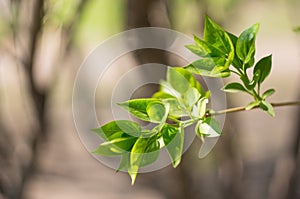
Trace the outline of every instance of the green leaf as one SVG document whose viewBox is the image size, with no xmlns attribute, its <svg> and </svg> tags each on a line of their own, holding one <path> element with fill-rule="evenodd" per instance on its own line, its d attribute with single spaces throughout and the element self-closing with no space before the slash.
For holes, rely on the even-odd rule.
<svg viewBox="0 0 300 199">
<path fill-rule="evenodd" d="M 255 78 L 250 82 L 248 78 L 246 76 L 242 75 L 241 77 L 240 75 L 240 78 L 242 81 L 245 87 L 249 90 L 253 90 L 255 87 L 257 83 L 256 79 Z"/>
<path fill-rule="evenodd" d="M 122 154 L 120 161 L 119 166 L 116 171 L 116 172 L 123 171 L 127 171 L 130 166 L 130 154 L 129 152 L 127 153 Z"/>
<path fill-rule="evenodd" d="M 135 137 L 125 137 L 121 138 L 118 138 L 111 141 L 105 142 L 100 145 L 97 149 L 92 152 L 92 153 L 103 156 L 113 156 L 120 155 L 126 153 L 128 153 L 131 149 L 134 143 L 136 142 L 137 138 Z"/>
<path fill-rule="evenodd" d="M 273 107 L 270 103 L 263 100 L 259 105 L 264 111 L 270 115 L 270 116 L 275 117 L 275 112 Z"/>
<path fill-rule="evenodd" d="M 162 94 L 163 96 L 161 97 L 164 97 L 169 98 L 166 96 L 170 96 L 170 98 L 179 98 L 181 94 L 173 88 L 171 84 L 170 83 L 170 82 L 163 80 L 161 80 L 160 83 L 160 92 L 162 92 Z M 165 94 L 164 96 L 163 93 L 165 93 Z"/>
<path fill-rule="evenodd" d="M 229 83 L 222 88 L 223 91 L 228 92 L 234 93 L 237 92 L 245 92 L 249 93 L 248 92 L 240 83 L 234 82 L 233 83 Z"/>
<path fill-rule="evenodd" d="M 141 166 L 144 166 L 152 163 L 157 159 L 158 155 L 156 151 L 158 151 L 160 147 L 159 148 L 159 143 L 156 137 L 152 137 L 144 138 L 140 137 L 135 143 L 131 151 L 130 158 L 130 167 L 128 170 L 132 180 L 132 184 L 134 184 L 138 171 Z M 150 156 L 146 153 L 151 153 L 154 152 L 154 156 L 152 153 Z"/>
<path fill-rule="evenodd" d="M 149 104 L 153 103 L 157 103 L 161 102 L 157 99 L 146 98 L 143 98 L 139 99 L 135 99 L 131 100 L 121 103 L 117 104 L 120 106 L 131 113 L 131 114 L 140 119 L 144 121 L 151 122 L 151 120 L 147 112 L 147 108 Z"/>
<path fill-rule="evenodd" d="M 162 133 L 164 143 L 170 157 L 172 161 L 172 164 L 174 168 L 178 166 L 181 160 L 182 153 L 184 140 L 184 132 L 182 128 L 173 127 L 173 126 L 166 124 L 162 129 L 161 133 Z"/>
<path fill-rule="evenodd" d="M 257 63 L 255 66 L 253 71 L 254 77 L 257 80 L 258 84 L 261 84 L 266 78 L 270 73 L 272 64 L 272 55 L 270 55 L 263 58 L 259 61 Z"/>
<path fill-rule="evenodd" d="M 232 64 L 235 68 L 239 69 L 243 69 L 243 63 L 238 57 L 236 51 L 234 53 L 234 58 L 232 62 Z M 238 37 L 237 37 L 231 33 L 227 32 L 227 33 L 229 36 L 231 40 L 234 47 L 236 47 L 236 42 L 237 44 Z"/>
<path fill-rule="evenodd" d="M 149 117 L 151 122 L 156 123 L 160 123 L 166 120 L 166 119 L 168 112 L 167 108 L 163 103 L 157 102 L 152 102 L 148 104 L 146 108 L 146 111 Z"/>
<path fill-rule="evenodd" d="M 225 57 L 225 54 L 213 46 L 197 37 L 198 36 L 194 35 L 194 40 L 196 45 L 186 45 L 185 47 L 189 49 L 192 52 L 197 55 L 201 57 Z"/>
<path fill-rule="evenodd" d="M 107 123 L 99 128 L 93 130 L 96 134 L 105 140 L 111 141 L 112 140 L 116 138 L 120 138 L 122 137 L 132 135 L 130 136 L 139 137 L 141 134 L 141 126 L 138 124 L 134 122 L 127 120 L 118 120 Z"/>
<path fill-rule="evenodd" d="M 198 60 L 197 60 L 186 66 L 183 68 L 185 69 L 192 73 L 199 75 L 213 77 L 223 77 L 225 73 L 224 70 L 226 70 L 226 66 L 225 68 L 224 66 L 226 62 L 225 58 L 215 57 L 211 57 L 213 58 L 205 58 Z M 213 70 L 218 67 L 224 67 L 223 70 L 219 71 L 218 70 L 215 74 L 213 71 Z M 226 73 L 228 73 L 227 70 Z"/>
<path fill-rule="evenodd" d="M 209 117 L 202 121 L 199 128 L 199 135 L 203 135 L 211 137 L 216 137 L 223 133 L 222 132 L 220 128 L 219 124 L 216 119 L 214 119 L 213 117 Z"/>
<path fill-rule="evenodd" d="M 167 82 L 177 91 L 181 94 L 183 94 L 191 87 L 193 87 L 197 89 L 201 95 L 204 95 L 204 93 L 203 89 L 199 83 L 191 73 L 186 70 L 182 68 L 173 68 L 169 67 L 167 73 Z"/>
<path fill-rule="evenodd" d="M 176 98 L 174 96 L 161 90 L 153 94 L 152 98 L 165 99 L 172 98 Z"/>
<path fill-rule="evenodd" d="M 183 103 L 187 109 L 189 109 L 198 101 L 201 96 L 201 95 L 196 88 L 190 87 L 184 95 L 182 95 L 182 99 L 181 97 Z"/>
<path fill-rule="evenodd" d="M 217 24 L 207 16 L 205 18 L 204 37 L 204 41 L 212 45 L 216 48 L 220 50 L 224 55 L 233 52 L 233 50 L 234 48 L 230 38 L 226 32 Z"/>
<path fill-rule="evenodd" d="M 254 59 L 255 49 L 255 43 L 256 35 L 259 29 L 259 23 L 254 24 L 254 25 L 247 29 L 243 32 L 241 34 L 238 38 L 236 45 L 236 53 L 239 59 L 243 61 L 244 65 L 245 64 L 252 61 Z"/>
<path fill-rule="evenodd" d="M 263 93 L 262 98 L 263 99 L 265 99 L 275 93 L 275 89 L 269 89 Z"/>
<path fill-rule="evenodd" d="M 197 106 L 194 106 L 192 114 L 194 117 L 201 118 L 205 116 L 206 110 L 206 106 L 208 102 L 208 99 L 204 97 L 202 98 L 199 100 L 198 99 Z"/>
<path fill-rule="evenodd" d="M 254 108 L 255 107 L 259 106 L 260 102 L 261 101 L 253 101 L 255 102 L 251 102 L 246 106 L 245 110 L 250 110 Z"/>
<path fill-rule="evenodd" d="M 199 56 L 204 57 L 208 55 L 208 53 L 202 48 L 198 46 L 192 45 L 185 45 L 185 47 L 193 53 Z"/>
<path fill-rule="evenodd" d="M 205 116 L 206 112 L 206 105 L 208 104 L 209 100 L 206 98 L 201 98 L 198 103 L 198 116 L 201 118 Z"/>
<path fill-rule="evenodd" d="M 173 98 L 168 98 L 170 99 L 164 99 L 163 102 L 169 104 L 169 115 L 175 117 L 181 117 L 190 115 L 188 113 L 188 112 L 185 107 L 181 106 L 177 99 Z"/>
</svg>

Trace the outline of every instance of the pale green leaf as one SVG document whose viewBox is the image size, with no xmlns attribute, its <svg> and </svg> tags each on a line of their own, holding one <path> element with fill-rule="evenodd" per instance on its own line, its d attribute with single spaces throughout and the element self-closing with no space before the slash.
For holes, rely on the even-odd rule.
<svg viewBox="0 0 300 199">
<path fill-rule="evenodd" d="M 183 129 L 171 126 L 171 125 L 166 124 L 163 128 L 161 132 L 163 136 L 163 139 L 165 146 L 172 161 L 172 164 L 174 168 L 178 166 L 181 160 L 182 153 L 183 147 L 184 137 L 184 133 Z"/>
<path fill-rule="evenodd" d="M 269 89 L 263 93 L 262 98 L 263 99 L 265 99 L 270 96 L 274 94 L 275 93 L 275 89 Z"/>
</svg>

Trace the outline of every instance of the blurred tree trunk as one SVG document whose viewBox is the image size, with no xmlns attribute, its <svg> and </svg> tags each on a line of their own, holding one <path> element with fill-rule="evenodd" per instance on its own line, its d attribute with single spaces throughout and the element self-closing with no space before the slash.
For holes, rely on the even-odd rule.
<svg viewBox="0 0 300 199">
<path fill-rule="evenodd" d="M 3 123 L 2 124 L 3 119 L 0 114 L 0 171 L 1 169 L 0 176 L 0 198 L 16 198 L 15 190 L 18 190 L 20 186 L 20 182 L 18 180 L 18 174 L 17 176 L 15 172 L 19 172 L 19 168 L 16 168 L 15 160 L 13 152 L 13 142 L 12 138 L 9 134 L 9 132 L 6 128 Z"/>
<path fill-rule="evenodd" d="M 3 194 L 3 198 L 12 199 L 20 199 L 22 196 L 22 191 L 28 176 L 30 176 L 33 168 L 36 150 L 38 141 L 47 130 L 45 118 L 46 102 L 47 97 L 46 92 L 39 90 L 34 79 L 33 71 L 34 69 L 34 62 L 36 54 L 37 45 L 43 21 L 44 11 L 43 13 L 44 1 L 42 0 L 35 0 L 26 5 L 28 12 L 27 17 L 29 23 L 18 21 L 21 15 L 16 15 L 14 21 L 12 23 L 12 30 L 14 33 L 14 41 L 15 45 L 20 45 L 19 42 L 23 36 L 22 32 L 18 32 L 21 28 L 17 26 L 25 24 L 28 25 L 26 44 L 26 52 L 20 53 L 21 57 L 20 60 L 14 60 L 17 62 L 23 63 L 27 79 L 29 94 L 33 103 L 33 110 L 36 115 L 36 119 L 37 123 L 29 134 L 23 135 L 14 134 L 10 129 L 4 129 L 3 124 L 1 127 L 1 143 L 0 143 L 2 155 L 1 166 L 0 185 L 0 189 Z M 25 5 L 24 2 L 12 1 L 11 4 L 11 10 L 15 9 L 14 11 L 19 14 L 21 9 L 24 9 Z M 28 151 L 16 151 L 15 148 L 23 144 Z"/>
<path fill-rule="evenodd" d="M 42 46 L 41 39 L 43 30 L 47 24 L 44 21 L 46 2 L 42 0 L 25 1 L 11 0 L 8 5 L 11 17 L 9 23 L 11 24 L 12 40 L 13 52 L 9 52 L 14 59 L 14 61 L 25 79 L 17 83 L 23 84 L 18 85 L 23 92 L 25 98 L 19 101 L 29 101 L 29 107 L 21 107 L 25 110 L 17 110 L 20 111 L 29 111 L 35 123 L 28 129 L 21 129 L 21 131 L 28 131 L 28 133 L 17 133 L 10 129 L 0 122 L 0 179 L 0 198 L 9 199 L 20 199 L 25 197 L 23 193 L 27 183 L 31 178 L 36 170 L 39 152 L 39 148 L 45 143 L 47 137 L 48 127 L 48 116 L 50 92 L 54 82 L 50 80 L 47 85 L 43 86 L 39 85 L 36 78 L 36 69 L 40 67 L 35 63 L 39 55 L 39 51 Z M 59 47 L 63 49 L 58 49 L 61 53 L 59 59 L 65 59 L 71 47 L 72 39 L 76 26 L 81 18 L 82 11 L 89 0 L 79 0 L 71 22 L 62 28 L 62 36 L 67 40 Z M 53 60 L 53 67 L 55 67 L 61 60 Z M 53 79 L 55 80 L 58 71 L 54 70 Z M 1 119 L 3 119 L 0 111 Z"/>
<path fill-rule="evenodd" d="M 300 198 L 300 156 L 300 123 L 298 122 L 298 126 L 296 127 L 295 136 L 294 142 L 292 146 L 292 156 L 294 160 L 294 166 L 293 171 L 291 177 L 289 189 L 287 198 L 292 199 L 296 199 Z M 300 109 L 298 109 L 298 121 L 300 120 Z"/>
</svg>

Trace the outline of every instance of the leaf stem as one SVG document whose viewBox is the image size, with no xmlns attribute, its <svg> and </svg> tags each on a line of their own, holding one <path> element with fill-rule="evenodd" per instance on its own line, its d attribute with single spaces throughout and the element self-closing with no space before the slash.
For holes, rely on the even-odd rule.
<svg viewBox="0 0 300 199">
<path fill-rule="evenodd" d="M 246 111 L 246 106 L 242 106 L 240 107 L 236 107 L 223 110 L 211 112 L 206 113 L 206 117 L 208 117 L 220 115 L 230 113 L 237 112 Z M 300 106 L 300 101 L 292 101 L 288 102 L 276 102 L 270 104 L 274 107 L 291 106 Z M 259 108 L 259 106 L 255 106 L 250 110 Z"/>
</svg>

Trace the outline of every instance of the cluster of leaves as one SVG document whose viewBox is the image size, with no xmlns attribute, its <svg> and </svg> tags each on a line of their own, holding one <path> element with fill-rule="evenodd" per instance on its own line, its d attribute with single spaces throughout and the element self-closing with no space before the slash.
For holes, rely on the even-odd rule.
<svg viewBox="0 0 300 199">
<path fill-rule="evenodd" d="M 194 53 L 204 58 L 191 63 L 183 68 L 194 74 L 213 77 L 229 77 L 232 73 L 239 76 L 241 83 L 237 82 L 232 82 L 224 86 L 223 89 L 226 92 L 244 92 L 253 96 L 254 100 L 247 105 L 246 110 L 249 110 L 255 107 L 259 107 L 272 116 L 275 115 L 272 105 L 265 100 L 276 91 L 273 89 L 269 89 L 261 94 L 261 86 L 262 84 L 270 73 L 272 64 L 272 57 L 271 55 L 261 58 L 255 65 L 255 41 L 257 33 L 259 29 L 259 24 L 257 23 L 252 26 L 241 33 L 238 37 L 224 30 L 218 25 L 206 16 L 206 20 L 204 34 L 204 39 L 202 40 L 194 35 L 195 45 L 187 45 L 186 47 Z M 251 75 L 248 71 L 251 67 L 253 72 Z"/>
<path fill-rule="evenodd" d="M 119 170 L 127 170 L 134 184 L 139 168 L 152 164 L 157 160 L 160 150 L 165 147 L 170 157 L 173 167 L 177 167 L 180 162 L 182 154 L 184 139 L 184 129 L 191 125 L 195 125 L 195 133 L 201 138 L 209 135 L 213 136 L 217 136 L 221 134 L 221 130 L 212 110 L 207 109 L 207 105 L 209 101 L 210 91 L 205 91 L 193 75 L 199 75 L 220 78 L 229 77 L 232 73 L 237 75 L 241 78 L 241 83 L 235 82 L 225 85 L 223 89 L 226 92 L 244 92 L 253 96 L 254 101 L 249 104 L 246 109 L 249 110 L 255 107 L 259 107 L 274 117 L 274 111 L 272 105 L 264 99 L 274 93 L 274 89 L 266 90 L 261 96 L 260 91 L 261 85 L 269 74 L 271 69 L 271 56 L 264 57 L 255 64 L 255 39 L 259 28 L 259 24 L 255 24 L 241 33 L 239 37 L 227 32 L 209 18 L 207 16 L 205 20 L 204 36 L 203 40 L 195 36 L 195 45 L 188 45 L 185 47 L 202 58 L 182 67 L 168 67 L 166 80 L 161 80 L 160 85 L 160 89 L 150 98 L 133 99 L 119 104 L 119 105 L 140 120 L 154 124 L 154 128 L 150 129 L 144 129 L 136 122 L 125 120 L 112 121 L 94 130 L 101 138 L 105 140 L 93 153 L 103 156 L 121 156 Z M 251 79 L 248 74 L 248 69 L 254 67 Z"/>
</svg>

